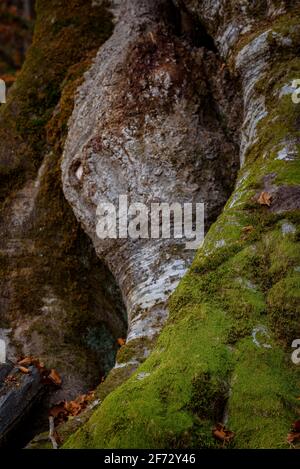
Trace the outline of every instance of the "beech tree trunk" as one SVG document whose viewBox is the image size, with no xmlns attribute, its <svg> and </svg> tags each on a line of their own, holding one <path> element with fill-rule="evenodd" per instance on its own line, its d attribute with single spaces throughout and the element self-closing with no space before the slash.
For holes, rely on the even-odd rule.
<svg viewBox="0 0 300 469">
<path fill-rule="evenodd" d="M 286 436 L 299 411 L 299 368 L 291 359 L 293 341 L 300 337 L 299 318 L 299 194 L 299 109 L 294 82 L 300 77 L 299 53 L 299 5 L 281 0 L 203 0 L 166 0 L 99 2 L 38 0 L 34 42 L 18 80 L 0 114 L 1 232 L 1 319 L 13 329 L 13 337 L 27 353 L 41 353 L 43 360 L 55 358 L 68 382 L 64 396 L 75 390 L 82 392 L 86 369 L 92 382 L 99 355 L 86 351 L 110 340 L 108 369 L 112 367 L 120 344 L 114 368 L 96 391 L 101 401 L 75 433 L 73 424 L 62 427 L 65 448 L 213 448 L 221 446 L 211 431 L 220 423 L 235 434 L 229 446 L 239 448 L 287 448 Z M 96 236 L 97 206 L 101 200 L 117 204 L 119 195 L 129 195 L 129 202 L 206 202 L 206 235 L 203 246 L 195 254 L 173 240 L 101 240 Z M 128 340 L 124 343 L 126 332 L 123 301 L 128 315 Z M 9 354 L 15 353 L 10 342 Z"/>
</svg>

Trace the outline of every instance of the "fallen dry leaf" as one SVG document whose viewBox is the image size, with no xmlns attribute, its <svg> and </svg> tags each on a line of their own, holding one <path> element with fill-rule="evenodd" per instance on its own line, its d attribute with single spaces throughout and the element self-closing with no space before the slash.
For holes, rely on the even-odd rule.
<svg viewBox="0 0 300 469">
<path fill-rule="evenodd" d="M 26 357 L 22 359 L 18 362 L 18 365 L 23 366 L 29 366 L 31 365 L 33 360 L 32 357 Z"/>
<path fill-rule="evenodd" d="M 224 441 L 226 435 L 225 434 L 222 430 L 217 430 L 216 428 L 213 432 L 213 436 L 217 439 L 221 441 Z"/>
<path fill-rule="evenodd" d="M 49 412 L 49 415 L 55 418 L 55 419 L 59 417 L 67 414 L 67 411 L 65 407 L 65 401 L 63 401 L 59 403 L 51 408 Z"/>
<path fill-rule="evenodd" d="M 287 438 L 288 443 L 292 444 L 295 443 L 299 443 L 300 441 L 300 420 L 296 420 L 292 425 L 292 430 L 288 433 Z"/>
<path fill-rule="evenodd" d="M 248 226 L 243 227 L 242 232 L 247 233 L 251 232 L 255 229 L 254 228 L 252 225 L 248 225 Z"/>
<path fill-rule="evenodd" d="M 24 366 L 26 367 L 32 365 L 34 365 L 40 372 L 44 370 L 45 368 L 45 366 L 43 362 L 39 362 L 41 361 L 37 358 L 33 358 L 35 357 L 27 356 L 29 357 L 25 357 L 20 360 L 19 360 L 17 364 L 20 366 Z"/>
<path fill-rule="evenodd" d="M 265 205 L 269 206 L 271 205 L 271 201 L 272 197 L 268 192 L 261 192 L 261 193 L 258 199 L 258 203 L 261 205 Z"/>
<path fill-rule="evenodd" d="M 36 366 L 39 371 L 41 372 L 45 370 L 45 366 L 43 362 L 41 362 L 38 360 L 33 360 L 32 364 Z"/>
<path fill-rule="evenodd" d="M 296 442 L 300 442 L 300 432 L 290 432 L 287 436 L 287 442 L 291 444 Z"/>
<path fill-rule="evenodd" d="M 126 341 L 124 338 L 118 338 L 117 341 L 117 343 L 121 346 L 125 345 Z"/>
<path fill-rule="evenodd" d="M 5 75 L 1 75 L 1 77 L 6 83 L 7 84 L 12 84 L 16 81 L 16 77 L 15 75 L 7 74 Z"/>
<path fill-rule="evenodd" d="M 90 391 L 86 396 L 86 401 L 89 402 L 95 399 L 95 391 Z"/>
<path fill-rule="evenodd" d="M 213 434 L 214 438 L 224 443 L 229 442 L 234 438 L 234 432 L 231 431 L 225 428 L 226 427 L 222 424 L 217 424 L 215 428 L 213 430 Z"/>
<path fill-rule="evenodd" d="M 296 432 L 300 432 L 300 420 L 298 420 L 294 422 L 292 426 L 293 427 L 293 431 Z"/>
<path fill-rule="evenodd" d="M 4 379 L 4 383 L 13 383 L 17 382 L 17 378 L 14 376 L 10 375 L 8 376 Z"/>
<path fill-rule="evenodd" d="M 60 376 L 55 369 L 51 369 L 51 371 L 48 377 L 55 385 L 60 386 L 62 384 L 62 380 Z"/>
<path fill-rule="evenodd" d="M 30 370 L 27 368 L 23 366 L 18 366 L 18 368 L 21 373 L 28 374 L 30 373 Z"/>
<path fill-rule="evenodd" d="M 63 422 L 67 420 L 69 416 L 76 416 L 80 414 L 88 406 L 89 402 L 93 400 L 95 396 L 95 391 L 90 391 L 89 393 L 82 395 L 78 396 L 75 400 L 71 401 L 64 401 L 60 402 L 51 408 L 49 412 L 49 416 L 53 417 L 55 421 L 56 426 Z"/>
<path fill-rule="evenodd" d="M 83 409 L 81 405 L 75 401 L 71 401 L 66 403 L 66 409 L 69 415 L 75 416 L 79 414 Z"/>
</svg>

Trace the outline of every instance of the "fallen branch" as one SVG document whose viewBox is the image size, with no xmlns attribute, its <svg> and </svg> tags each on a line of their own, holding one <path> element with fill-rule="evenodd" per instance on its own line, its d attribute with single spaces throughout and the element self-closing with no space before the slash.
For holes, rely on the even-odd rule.
<svg viewBox="0 0 300 469">
<path fill-rule="evenodd" d="M 52 444 L 53 448 L 54 449 L 58 449 L 58 444 L 55 438 L 55 431 L 54 418 L 55 417 L 51 416 L 49 418 L 49 438 Z"/>
<path fill-rule="evenodd" d="M 19 429 L 24 419 L 28 417 L 33 406 L 38 403 L 46 390 L 46 388 L 39 371 L 36 367 L 30 366 L 27 373 L 22 373 L 16 366 L 10 373 L 3 369 L 3 377 L 0 389 L 0 448 L 5 446 L 10 439 L 13 438 L 13 434 Z"/>
</svg>

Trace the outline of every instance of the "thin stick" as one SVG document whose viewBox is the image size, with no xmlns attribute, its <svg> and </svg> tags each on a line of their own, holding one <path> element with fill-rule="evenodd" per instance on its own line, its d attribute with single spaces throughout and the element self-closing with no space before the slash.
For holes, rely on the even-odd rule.
<svg viewBox="0 0 300 469">
<path fill-rule="evenodd" d="M 54 449 L 58 449 L 58 445 L 56 440 L 54 436 L 55 430 L 54 422 L 54 418 L 55 417 L 51 416 L 49 418 L 49 438 L 52 444 L 53 448 Z"/>
</svg>

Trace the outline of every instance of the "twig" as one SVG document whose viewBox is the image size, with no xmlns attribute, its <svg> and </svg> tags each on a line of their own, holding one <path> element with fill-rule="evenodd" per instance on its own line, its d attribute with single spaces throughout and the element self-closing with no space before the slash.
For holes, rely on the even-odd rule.
<svg viewBox="0 0 300 469">
<path fill-rule="evenodd" d="M 49 418 L 49 438 L 52 444 L 53 448 L 54 449 L 58 449 L 58 444 L 54 436 L 55 433 L 54 418 L 55 417 L 51 416 Z"/>
</svg>

